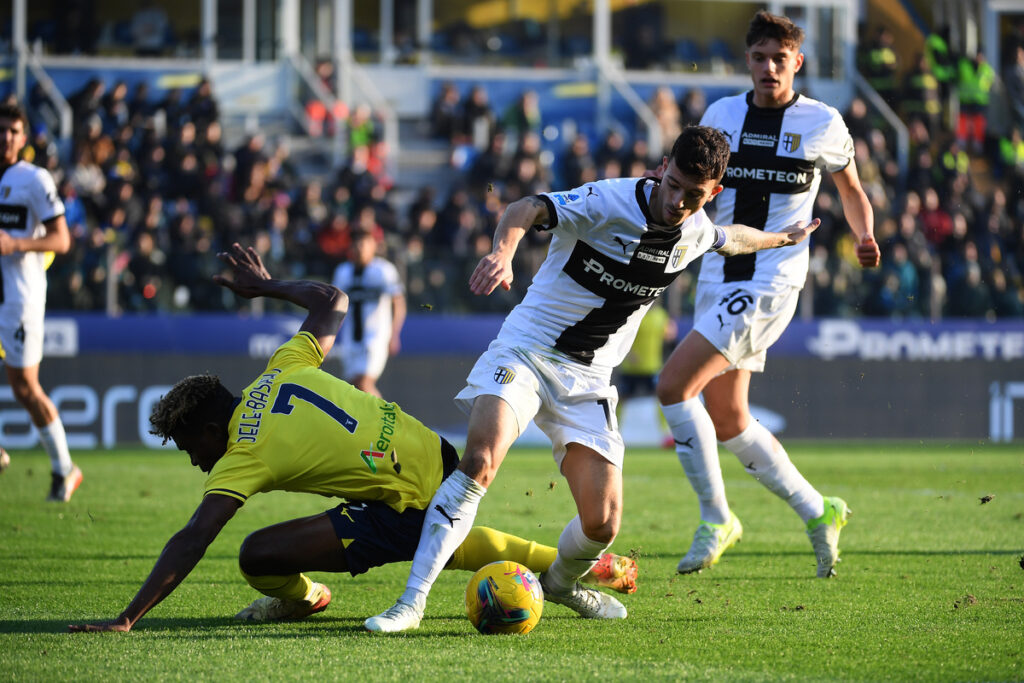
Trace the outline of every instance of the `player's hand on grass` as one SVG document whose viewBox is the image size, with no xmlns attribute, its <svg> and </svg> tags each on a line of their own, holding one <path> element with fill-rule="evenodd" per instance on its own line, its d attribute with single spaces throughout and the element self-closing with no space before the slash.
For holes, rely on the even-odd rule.
<svg viewBox="0 0 1024 683">
<path fill-rule="evenodd" d="M 68 626 L 69 632 L 73 633 L 78 632 L 127 632 L 131 630 L 131 625 L 127 619 L 116 620 L 96 623 L 84 624 L 73 624 Z"/>
<path fill-rule="evenodd" d="M 821 223 L 820 219 L 813 219 L 811 222 L 805 225 L 803 221 L 798 221 L 788 226 L 780 232 L 789 238 L 787 242 L 784 246 L 790 246 L 798 244 L 808 238 L 809 236 Z"/>
<path fill-rule="evenodd" d="M 500 285 L 506 291 L 510 290 L 513 277 L 511 258 L 507 259 L 499 254 L 491 253 L 481 259 L 471 276 L 469 283 L 471 292 L 478 295 L 488 295 Z"/>
<path fill-rule="evenodd" d="M 216 283 L 230 289 L 237 294 L 245 298 L 252 298 L 264 295 L 266 291 L 264 284 L 272 278 L 262 262 L 260 256 L 252 247 L 242 248 L 238 243 L 234 243 L 228 251 L 218 253 L 217 257 L 231 268 L 233 279 L 217 274 L 212 277 Z"/>
<path fill-rule="evenodd" d="M 880 262 L 880 250 L 878 245 L 872 235 L 865 235 L 857 246 L 856 251 L 856 255 L 859 263 L 862 268 L 873 268 L 878 266 Z"/>
</svg>

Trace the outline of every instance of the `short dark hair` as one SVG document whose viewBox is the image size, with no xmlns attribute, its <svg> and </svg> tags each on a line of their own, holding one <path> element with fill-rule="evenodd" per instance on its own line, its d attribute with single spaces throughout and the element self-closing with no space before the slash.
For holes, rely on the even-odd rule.
<svg viewBox="0 0 1024 683">
<path fill-rule="evenodd" d="M 20 104 L 7 102 L 0 102 L 0 118 L 8 118 L 22 121 L 24 133 L 29 134 L 29 122 L 27 114 L 25 110 Z"/>
<path fill-rule="evenodd" d="M 234 408 L 235 398 L 216 376 L 208 374 L 187 376 L 174 385 L 155 405 L 150 416 L 151 433 L 162 437 L 164 444 L 175 433 L 190 433 L 198 431 L 207 422 L 222 422 L 226 428 Z"/>
<path fill-rule="evenodd" d="M 773 39 L 778 40 L 782 46 L 799 50 L 802 45 L 805 36 L 804 31 L 787 17 L 773 14 L 763 10 L 757 12 L 751 21 L 746 36 L 746 47 L 751 47 L 764 41 Z"/>
<path fill-rule="evenodd" d="M 730 154 L 729 141 L 721 131 L 707 126 L 691 125 L 686 127 L 676 139 L 669 157 L 683 174 L 701 180 L 721 180 L 725 172 Z"/>
</svg>

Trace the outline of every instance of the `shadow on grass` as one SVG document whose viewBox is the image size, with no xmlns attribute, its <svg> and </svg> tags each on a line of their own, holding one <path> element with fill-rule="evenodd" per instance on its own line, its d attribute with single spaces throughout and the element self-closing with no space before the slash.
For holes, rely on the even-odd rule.
<svg viewBox="0 0 1024 683">
<path fill-rule="evenodd" d="M 140 554 L 96 554 L 92 555 L 77 553 L 57 553 L 48 551 L 45 556 L 22 554 L 4 554 L 3 561 L 28 561 L 37 563 L 41 560 L 49 561 L 60 560 L 88 561 L 103 561 L 148 560 L 154 563 L 159 556 L 159 552 Z M 211 554 L 204 555 L 204 559 L 223 560 L 237 560 L 237 553 Z"/>
<path fill-rule="evenodd" d="M 365 617 L 322 617 L 302 622 L 257 623 L 225 617 L 220 618 L 198 617 L 194 618 L 160 618 L 144 619 L 128 634 L 118 633 L 118 637 L 130 637 L 134 634 L 195 640 L 200 639 L 218 639 L 232 637 L 242 629 L 248 635 L 276 639 L 305 638 L 325 635 L 325 629 L 336 635 L 358 635 L 363 634 L 367 637 L 395 637 L 395 634 L 373 634 L 365 630 L 363 623 Z M 103 618 L 76 620 L 36 619 L 14 620 L 0 620 L 0 634 L 65 634 L 76 637 L 111 637 L 102 633 L 72 633 L 67 629 L 71 623 L 82 624 L 103 622 Z M 442 631 L 422 629 L 403 634 L 398 637 L 427 637 L 476 635 L 473 631 L 446 629 Z M 430 626 L 432 619 L 424 619 L 423 626 Z M 436 621 L 445 621 L 451 617 L 438 617 Z"/>
<path fill-rule="evenodd" d="M 1024 548 L 1000 550 L 963 550 L 959 549 L 939 550 L 867 550 L 847 549 L 845 547 L 841 549 L 842 558 L 857 555 L 870 556 L 928 556 L 991 555 L 1019 555 L 1024 552 Z M 757 557 L 804 556 L 811 551 L 746 551 L 733 548 L 728 551 L 728 556 L 733 557 L 745 556 Z M 682 556 L 677 553 L 643 553 L 638 559 L 641 563 L 647 559 L 673 559 Z"/>
</svg>

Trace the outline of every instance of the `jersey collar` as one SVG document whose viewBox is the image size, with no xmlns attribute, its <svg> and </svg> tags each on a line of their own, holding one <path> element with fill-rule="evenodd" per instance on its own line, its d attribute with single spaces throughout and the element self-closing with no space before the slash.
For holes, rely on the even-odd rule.
<svg viewBox="0 0 1024 683">
<path fill-rule="evenodd" d="M 746 101 L 748 108 L 763 115 L 767 115 L 776 114 L 781 115 L 787 109 L 795 104 L 801 96 L 796 91 L 790 101 L 779 107 L 759 107 L 754 102 L 754 91 L 752 90 L 747 92 L 746 97 Z"/>
<path fill-rule="evenodd" d="M 656 222 L 651 213 L 646 191 L 645 190 L 649 181 L 652 185 L 657 185 L 660 181 L 655 178 L 645 178 L 638 178 L 635 189 L 636 201 L 646 220 L 649 230 L 666 233 L 680 232 L 685 221 L 678 226 L 670 227 L 664 226 Z"/>
</svg>

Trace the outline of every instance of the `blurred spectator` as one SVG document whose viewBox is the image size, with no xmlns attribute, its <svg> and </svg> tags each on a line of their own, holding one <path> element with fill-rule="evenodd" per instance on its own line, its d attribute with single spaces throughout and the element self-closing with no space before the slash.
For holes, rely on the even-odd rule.
<svg viewBox="0 0 1024 683">
<path fill-rule="evenodd" d="M 670 88 L 664 86 L 657 88 L 649 104 L 652 111 L 657 119 L 661 138 L 662 150 L 654 150 L 659 158 L 663 155 L 668 154 L 673 144 L 682 130 L 682 115 L 673 92 Z"/>
<path fill-rule="evenodd" d="M 884 26 L 879 26 L 873 39 L 862 47 L 860 69 L 871 86 L 891 107 L 897 107 L 896 96 L 899 87 L 898 78 L 898 72 L 899 66 L 896 52 L 893 47 L 895 40 L 891 31 Z"/>
<path fill-rule="evenodd" d="M 681 126 L 698 125 L 707 107 L 707 101 L 703 91 L 698 88 L 691 88 L 684 93 L 680 106 Z"/>
<path fill-rule="evenodd" d="M 926 57 L 922 54 L 918 56 L 915 67 L 907 73 L 904 79 L 902 99 L 902 114 L 908 122 L 918 120 L 924 123 L 930 135 L 934 135 L 938 131 L 941 124 L 941 117 L 942 109 L 940 83 L 932 72 Z"/>
<path fill-rule="evenodd" d="M 608 167 L 609 162 L 614 162 L 621 166 L 625 159 L 625 142 L 621 133 L 616 130 L 610 130 L 606 134 L 595 154 L 595 161 L 599 169 L 604 169 Z"/>
<path fill-rule="evenodd" d="M 981 153 L 985 139 L 990 94 L 995 80 L 995 73 L 981 51 L 972 58 L 965 56 L 960 57 L 957 63 L 957 89 L 960 106 L 956 134 L 957 139 L 965 148 L 969 143 L 972 153 Z"/>
<path fill-rule="evenodd" d="M 561 169 L 562 179 L 561 186 L 574 188 L 597 179 L 597 167 L 596 162 L 590 152 L 590 146 L 588 138 L 583 134 L 577 134 L 562 159 Z"/>
<path fill-rule="evenodd" d="M 486 148 L 495 130 L 496 122 L 495 116 L 490 104 L 486 89 L 481 85 L 474 85 L 471 89 L 463 102 L 461 110 L 461 120 L 459 132 L 462 140 L 478 150 L 482 150 Z"/>
<path fill-rule="evenodd" d="M 454 84 L 447 82 L 441 85 L 441 90 L 431 107 L 430 118 L 430 128 L 432 137 L 450 142 L 455 141 L 461 130 L 460 94 Z"/>
<path fill-rule="evenodd" d="M 930 187 L 925 190 L 923 200 L 923 206 L 920 213 L 921 226 L 925 236 L 931 244 L 937 247 L 942 244 L 953 233 L 953 222 L 951 216 L 941 205 L 939 196 L 934 188 Z"/>
<path fill-rule="evenodd" d="M 68 102 L 72 109 L 74 124 L 76 129 L 85 124 L 89 119 L 100 116 L 105 88 L 103 81 L 98 78 L 91 78 L 83 87 L 68 98 Z"/>
<path fill-rule="evenodd" d="M 211 82 L 205 76 L 199 82 L 185 106 L 188 117 L 198 131 L 204 131 L 210 124 L 219 121 L 219 108 L 216 100 L 213 95 Z"/>
<path fill-rule="evenodd" d="M 516 137 L 520 137 L 528 133 L 540 134 L 542 121 L 538 93 L 534 90 L 525 90 L 516 101 L 505 110 L 501 120 L 501 127 L 508 133 Z"/>
<path fill-rule="evenodd" d="M 957 79 L 957 69 L 949 43 L 949 36 L 950 32 L 948 26 L 940 26 L 926 37 L 924 54 L 931 71 L 939 82 L 942 101 L 947 99 L 951 89 Z"/>
</svg>

